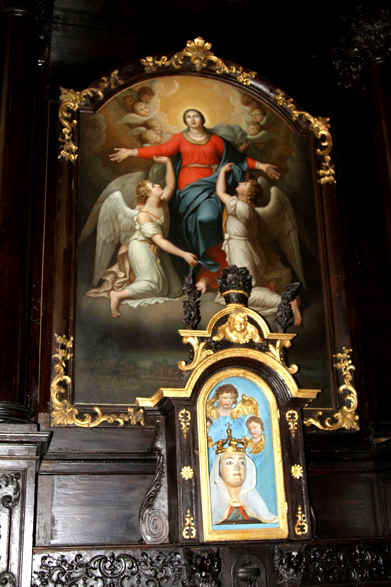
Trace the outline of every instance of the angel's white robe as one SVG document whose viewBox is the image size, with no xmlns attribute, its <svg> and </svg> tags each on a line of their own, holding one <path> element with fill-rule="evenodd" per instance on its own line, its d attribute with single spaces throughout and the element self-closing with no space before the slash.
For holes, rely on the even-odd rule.
<svg viewBox="0 0 391 587">
<path fill-rule="evenodd" d="M 151 239 L 154 235 L 161 234 L 166 237 L 168 229 L 168 223 L 163 216 L 161 221 L 156 221 L 139 224 L 136 216 L 135 231 L 129 241 L 128 248 L 129 261 L 136 279 L 127 287 L 130 298 L 122 302 L 133 307 L 164 302 L 182 295 L 181 284 L 173 266 L 169 255 L 157 247 Z"/>
<path fill-rule="evenodd" d="M 226 254 L 228 264 L 247 268 L 252 276 L 253 289 L 248 303 L 249 307 L 266 316 L 274 314 L 281 300 L 281 296 L 264 286 L 270 278 L 266 257 L 257 238 L 257 214 L 253 207 L 242 201 L 237 196 L 232 196 L 226 206 L 227 214 L 223 248 Z"/>
</svg>

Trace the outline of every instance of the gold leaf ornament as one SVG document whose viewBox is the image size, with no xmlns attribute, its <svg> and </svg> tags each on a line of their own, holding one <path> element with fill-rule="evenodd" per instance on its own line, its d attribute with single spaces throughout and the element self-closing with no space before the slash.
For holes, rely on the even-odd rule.
<svg viewBox="0 0 391 587">
<path fill-rule="evenodd" d="M 105 90 L 115 88 L 123 83 L 118 74 L 118 70 L 114 70 L 109 76 L 102 77 L 96 86 L 91 86 L 81 91 L 77 91 L 72 89 L 60 88 L 60 97 L 59 118 L 62 128 L 59 138 L 59 140 L 62 145 L 58 159 L 64 159 L 75 163 L 78 157 L 78 147 L 74 141 L 74 131 L 78 123 L 75 117 L 76 112 L 86 103 L 88 99 L 94 97 L 100 100 L 104 98 Z"/>
<path fill-rule="evenodd" d="M 187 509 L 187 511 L 185 517 L 185 522 L 184 527 L 182 533 L 183 537 L 188 540 L 190 539 L 194 539 L 196 536 L 196 529 L 194 523 L 194 518 L 192 514 L 190 509 Z"/>
<path fill-rule="evenodd" d="M 181 51 L 176 53 L 170 57 L 164 56 L 157 58 L 150 56 L 141 59 L 141 63 L 144 67 L 145 73 L 151 73 L 163 69 L 171 67 L 177 70 L 184 66 L 185 60 L 189 60 L 197 72 L 208 67 L 212 67 L 218 75 L 226 74 L 235 76 L 238 82 L 244 85 L 250 85 L 252 79 L 256 77 L 256 72 L 252 71 L 247 72 L 240 66 L 232 65 L 228 65 L 221 59 L 214 55 L 211 50 L 212 45 L 201 37 L 197 37 L 196 39 L 187 41 L 185 48 Z"/>
<path fill-rule="evenodd" d="M 194 476 L 194 472 L 191 466 L 183 466 L 181 470 L 181 475 L 184 480 L 191 480 Z"/>
<path fill-rule="evenodd" d="M 312 425 L 322 430 L 335 430 L 342 429 L 359 431 L 359 417 L 356 412 L 358 405 L 358 400 L 357 393 L 353 385 L 353 372 L 355 369 L 351 359 L 352 348 L 343 346 L 340 352 L 333 355 L 335 360 L 334 367 L 341 372 L 344 382 L 339 388 L 338 391 L 343 400 L 343 404 L 340 409 L 333 414 L 327 416 L 321 410 L 317 412 L 316 416 L 310 417 L 304 419 L 304 424 L 308 426 Z"/>
<path fill-rule="evenodd" d="M 87 428 L 93 428 L 105 422 L 111 424 L 115 423 L 122 427 L 127 422 L 133 425 L 144 425 L 144 413 L 143 409 L 139 408 L 128 407 L 127 412 L 107 414 L 97 405 L 92 408 L 93 414 L 89 413 L 79 414 L 79 410 L 70 402 L 71 388 L 72 382 L 71 378 L 66 372 L 69 362 L 73 356 L 73 336 L 67 337 L 63 335 L 54 334 L 57 346 L 56 351 L 53 355 L 55 376 L 53 377 L 50 388 L 51 392 L 51 423 L 56 426 L 68 426 L 72 425 Z"/>
<path fill-rule="evenodd" d="M 282 90 L 277 89 L 275 93 L 274 98 L 278 105 L 287 109 L 291 115 L 293 120 L 300 119 L 306 121 L 310 129 L 318 140 L 317 154 L 319 155 L 321 162 L 321 167 L 318 171 L 319 179 L 319 183 L 324 184 L 328 183 L 335 184 L 335 171 L 332 163 L 330 154 L 332 149 L 332 138 L 330 132 L 330 118 L 324 117 L 320 117 L 316 118 L 307 112 L 298 110 L 292 98 L 288 97 Z"/>
</svg>

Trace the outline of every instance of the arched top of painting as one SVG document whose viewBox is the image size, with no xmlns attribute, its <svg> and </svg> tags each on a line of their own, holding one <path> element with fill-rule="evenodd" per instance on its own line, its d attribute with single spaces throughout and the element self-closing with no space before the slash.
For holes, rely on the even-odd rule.
<svg viewBox="0 0 391 587">
<path fill-rule="evenodd" d="M 301 117 L 292 116 L 292 113 L 277 97 L 286 95 L 281 91 L 258 77 L 250 80 L 249 85 L 243 85 L 230 75 L 219 75 L 212 71 L 201 72 L 179 71 L 170 71 L 132 76 L 126 79 L 120 78 L 121 82 L 120 86 L 104 95 L 103 99 L 98 99 L 91 103 L 91 110 L 97 114 L 112 106 L 113 101 L 125 112 L 124 116 L 135 111 L 142 116 L 166 114 L 165 108 L 176 112 L 167 114 L 173 127 L 178 131 L 184 128 L 182 116 L 185 110 L 191 107 L 199 110 L 204 114 L 207 127 L 214 128 L 228 119 L 234 124 L 242 127 L 245 132 L 249 132 L 250 140 L 257 140 L 260 133 L 265 130 L 270 130 L 272 123 L 279 125 L 286 124 L 295 134 L 311 134 L 311 130 Z"/>
<path fill-rule="evenodd" d="M 320 183 L 335 183 L 335 174 L 331 160 L 332 141 L 329 118 L 317 118 L 306 112 L 298 109 L 293 100 L 281 90 L 260 79 L 255 71 L 246 71 L 242 66 L 225 62 L 211 52 L 211 44 L 199 37 L 193 41 L 188 41 L 185 49 L 171 56 L 144 57 L 137 66 L 124 66 L 103 77 L 84 90 L 78 91 L 61 88 L 59 119 L 64 126 L 59 140 L 63 145 L 60 156 L 73 162 L 78 158 L 78 148 L 73 139 L 73 130 L 77 123 L 72 113 L 82 108 L 91 110 L 102 117 L 101 124 L 105 125 L 104 114 L 109 111 L 109 118 L 130 132 L 131 137 L 142 138 L 141 144 L 159 144 L 173 134 L 184 130 L 183 113 L 188 107 L 203 112 L 206 127 L 255 159 L 271 150 L 276 136 L 288 155 L 290 135 L 314 135 L 317 140 L 317 153 L 321 161 L 321 168 L 318 172 Z"/>
</svg>

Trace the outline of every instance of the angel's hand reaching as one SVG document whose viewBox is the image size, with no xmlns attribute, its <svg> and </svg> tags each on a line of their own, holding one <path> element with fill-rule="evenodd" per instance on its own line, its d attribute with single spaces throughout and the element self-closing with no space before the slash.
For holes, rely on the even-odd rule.
<svg viewBox="0 0 391 587">
<path fill-rule="evenodd" d="M 263 172 L 272 180 L 273 180 L 277 181 L 280 177 L 280 172 L 277 166 L 272 164 L 263 164 L 262 167 Z"/>
<path fill-rule="evenodd" d="M 155 162 L 162 163 L 166 164 L 168 162 L 169 158 L 166 156 L 154 156 L 153 159 Z"/>
<path fill-rule="evenodd" d="M 233 168 L 233 163 L 231 162 L 228 163 L 227 163 L 222 167 L 220 172 L 223 173 L 225 173 Z"/>
<path fill-rule="evenodd" d="M 184 252 L 183 257 L 183 259 L 192 267 L 194 267 L 199 264 L 198 263 L 197 257 L 193 254 L 189 252 Z"/>
<path fill-rule="evenodd" d="M 114 147 L 114 152 L 109 155 L 109 159 L 112 161 L 116 162 L 120 162 L 130 156 L 137 156 L 137 149 L 115 148 Z"/>
</svg>

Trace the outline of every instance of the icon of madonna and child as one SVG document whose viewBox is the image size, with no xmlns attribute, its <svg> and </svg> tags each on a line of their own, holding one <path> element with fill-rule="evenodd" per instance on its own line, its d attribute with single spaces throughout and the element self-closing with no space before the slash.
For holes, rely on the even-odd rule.
<svg viewBox="0 0 391 587">
<path fill-rule="evenodd" d="M 256 383 L 244 377 L 226 377 L 211 390 L 206 401 L 206 433 L 207 437 L 210 504 L 212 530 L 273 528 L 279 526 L 274 444 L 279 439 L 273 439 L 271 412 L 268 400 L 263 391 Z"/>
</svg>

